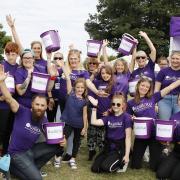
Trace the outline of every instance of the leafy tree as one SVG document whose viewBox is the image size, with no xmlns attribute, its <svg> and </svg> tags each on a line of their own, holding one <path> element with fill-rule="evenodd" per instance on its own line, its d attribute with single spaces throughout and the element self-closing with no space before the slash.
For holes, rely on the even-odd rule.
<svg viewBox="0 0 180 180">
<path fill-rule="evenodd" d="M 91 38 L 98 39 L 108 39 L 110 42 L 110 46 L 114 49 L 118 49 L 119 43 L 120 43 L 120 39 L 124 33 L 128 33 L 132 35 L 136 38 L 138 38 L 139 42 L 138 49 L 144 50 L 148 52 L 148 48 L 144 41 L 138 37 L 138 32 L 141 30 L 146 32 L 151 39 L 155 46 L 159 55 L 167 55 L 169 47 L 169 25 L 171 16 L 180 16 L 180 0 L 99 0 L 97 7 L 97 13 L 93 14 L 89 14 L 89 18 L 85 24 L 85 29 L 89 34 Z"/>
<path fill-rule="evenodd" d="M 11 41 L 11 37 L 10 36 L 6 36 L 6 32 L 2 30 L 3 28 L 2 24 L 0 24 L 0 62 L 3 58 L 3 55 L 2 55 L 4 51 L 4 48 L 7 42 Z"/>
</svg>

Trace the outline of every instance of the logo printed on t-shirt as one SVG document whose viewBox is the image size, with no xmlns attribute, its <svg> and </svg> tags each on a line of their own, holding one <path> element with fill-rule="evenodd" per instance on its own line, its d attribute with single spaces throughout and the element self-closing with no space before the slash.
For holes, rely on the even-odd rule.
<svg viewBox="0 0 180 180">
<path fill-rule="evenodd" d="M 31 133 L 36 134 L 40 134 L 40 132 L 41 132 L 39 128 L 30 124 L 31 123 L 26 123 L 25 128 L 26 129 Z"/>
<path fill-rule="evenodd" d="M 122 122 L 112 122 L 108 121 L 108 126 L 109 128 L 113 128 L 122 127 Z"/>
</svg>

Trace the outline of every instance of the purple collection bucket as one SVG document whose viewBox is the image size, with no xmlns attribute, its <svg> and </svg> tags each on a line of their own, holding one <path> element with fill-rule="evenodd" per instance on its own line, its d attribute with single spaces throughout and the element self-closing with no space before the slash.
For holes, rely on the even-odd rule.
<svg viewBox="0 0 180 180">
<path fill-rule="evenodd" d="M 163 141 L 168 141 L 168 142 L 172 141 L 173 137 L 174 130 L 175 128 L 176 122 L 172 120 L 169 121 L 165 120 L 156 120 L 155 125 L 156 123 L 156 140 Z"/>
<path fill-rule="evenodd" d="M 177 17 L 173 16 L 172 18 L 171 16 L 170 25 L 170 35 L 171 37 L 180 36 L 180 17 Z"/>
<path fill-rule="evenodd" d="M 135 118 L 134 119 L 134 133 L 136 138 L 141 139 L 149 139 L 151 137 L 151 133 L 153 124 L 153 119 L 148 117 L 137 117 Z"/>
<path fill-rule="evenodd" d="M 139 79 L 132 79 L 134 80 L 130 80 L 129 83 L 129 92 L 131 96 L 134 96 L 135 94 L 136 88 L 137 82 L 138 84 Z"/>
<path fill-rule="evenodd" d="M 43 43 L 45 46 L 47 52 L 54 52 L 60 49 L 60 38 L 57 30 L 51 30 L 47 31 L 41 34 L 40 36 L 42 39 Z"/>
<path fill-rule="evenodd" d="M 15 81 L 13 76 L 10 75 L 9 74 L 5 80 L 5 82 L 6 86 L 10 93 L 14 94 L 15 92 Z M 0 96 L 2 94 L 0 90 Z"/>
<path fill-rule="evenodd" d="M 59 144 L 64 138 L 63 132 L 64 124 L 63 122 L 52 122 L 50 123 L 51 122 L 43 124 L 43 128 L 46 136 L 46 140 L 47 144 Z"/>
<path fill-rule="evenodd" d="M 99 52 L 100 52 L 102 44 L 102 41 L 94 40 L 87 40 L 87 56 L 92 57 L 97 57 Z"/>
<path fill-rule="evenodd" d="M 122 37 L 120 45 L 118 49 L 118 51 L 124 55 L 130 55 L 132 53 L 133 49 L 137 44 L 137 43 L 134 37 L 127 33 L 126 33 L 122 35 Z"/>
<path fill-rule="evenodd" d="M 32 74 L 32 79 L 31 90 L 32 92 L 41 93 L 46 93 L 49 80 L 50 76 L 49 74 L 46 74 L 34 72 Z"/>
</svg>

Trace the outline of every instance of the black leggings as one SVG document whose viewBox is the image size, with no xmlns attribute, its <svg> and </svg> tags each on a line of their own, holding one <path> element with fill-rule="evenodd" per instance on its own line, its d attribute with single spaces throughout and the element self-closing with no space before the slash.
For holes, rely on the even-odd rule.
<svg viewBox="0 0 180 180">
<path fill-rule="evenodd" d="M 125 148 L 125 140 L 123 139 L 115 143 L 112 141 L 110 141 L 106 142 L 104 149 L 102 152 L 98 154 L 93 163 L 91 169 L 91 171 L 95 173 L 106 172 L 113 172 L 117 170 L 118 169 L 123 168 L 124 164 L 124 162 L 122 160 L 124 156 Z M 112 145 L 117 147 L 113 149 L 112 151 L 111 149 Z"/>
<path fill-rule="evenodd" d="M 151 169 L 154 171 L 156 170 L 161 160 L 161 156 L 163 147 L 162 144 L 154 139 L 139 139 L 135 138 L 132 154 L 131 167 L 131 168 L 136 169 L 140 169 L 142 166 L 142 162 L 143 156 L 147 147 L 148 146 L 149 146 L 150 158 L 149 164 Z"/>
<path fill-rule="evenodd" d="M 64 128 L 64 133 L 67 140 L 68 138 L 71 134 L 73 130 L 74 132 L 73 144 L 72 157 L 75 158 L 78 152 L 80 144 L 81 133 L 82 129 L 80 128 L 75 128 L 70 126 L 66 124 Z"/>
<path fill-rule="evenodd" d="M 179 145 L 175 145 L 175 147 L 172 153 L 166 158 L 162 161 L 158 168 L 156 173 L 156 177 L 160 179 L 163 178 L 170 178 L 172 180 L 179 180 L 180 178 L 180 145 L 178 144 Z"/>
</svg>

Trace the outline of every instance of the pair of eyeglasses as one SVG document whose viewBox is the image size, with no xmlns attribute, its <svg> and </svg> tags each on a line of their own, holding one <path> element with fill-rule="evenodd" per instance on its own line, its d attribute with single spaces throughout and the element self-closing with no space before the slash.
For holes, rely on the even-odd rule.
<svg viewBox="0 0 180 180">
<path fill-rule="evenodd" d="M 115 106 L 120 107 L 122 105 L 119 103 L 112 103 L 112 106 Z"/>
<path fill-rule="evenodd" d="M 137 56 L 136 58 L 137 60 L 141 59 L 145 59 L 147 57 L 143 56 Z"/>
<path fill-rule="evenodd" d="M 62 60 L 64 58 L 60 57 L 54 57 L 54 60 Z"/>
<path fill-rule="evenodd" d="M 98 63 L 93 62 L 89 62 L 89 65 L 96 65 Z"/>
</svg>

